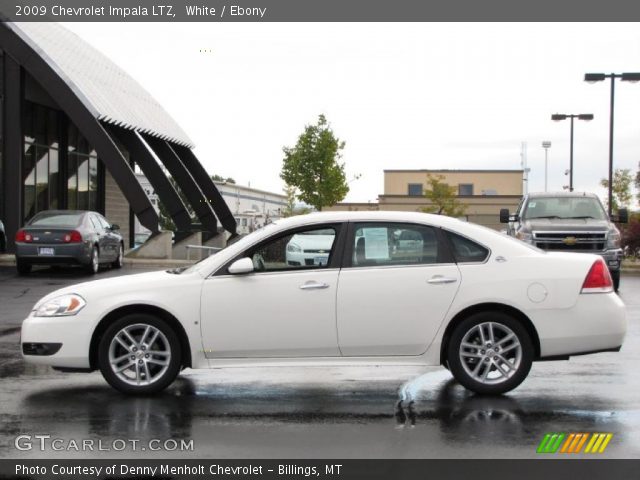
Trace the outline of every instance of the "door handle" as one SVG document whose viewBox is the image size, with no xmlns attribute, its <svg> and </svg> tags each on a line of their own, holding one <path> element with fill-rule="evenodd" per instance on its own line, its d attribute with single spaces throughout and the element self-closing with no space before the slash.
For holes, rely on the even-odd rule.
<svg viewBox="0 0 640 480">
<path fill-rule="evenodd" d="M 329 287 L 329 284 L 316 282 L 314 281 L 310 281 L 305 283 L 299 287 L 302 290 L 304 290 L 325 289 Z"/>
<path fill-rule="evenodd" d="M 435 275 L 428 280 L 427 279 L 427 283 L 432 284 L 446 284 L 453 283 L 457 282 L 457 279 L 453 277 L 447 277 L 440 275 Z"/>
</svg>

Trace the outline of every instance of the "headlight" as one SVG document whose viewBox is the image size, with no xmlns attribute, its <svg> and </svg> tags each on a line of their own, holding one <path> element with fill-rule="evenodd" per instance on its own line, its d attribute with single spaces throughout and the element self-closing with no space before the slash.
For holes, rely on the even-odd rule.
<svg viewBox="0 0 640 480">
<path fill-rule="evenodd" d="M 76 315 L 86 304 L 85 300 L 77 294 L 66 294 L 49 300 L 37 306 L 34 310 L 34 316 L 39 317 L 45 317 L 68 316 Z"/>
<path fill-rule="evenodd" d="M 295 244 L 291 243 L 290 242 L 287 246 L 287 251 L 291 253 L 301 253 L 302 251 L 301 247 Z"/>
<path fill-rule="evenodd" d="M 516 238 L 527 243 L 532 244 L 533 244 L 533 237 L 531 233 L 523 232 L 521 231 L 516 234 Z"/>
<path fill-rule="evenodd" d="M 615 231 L 610 231 L 607 238 L 607 248 L 612 249 L 616 249 L 621 247 L 621 236 L 619 232 Z"/>
</svg>

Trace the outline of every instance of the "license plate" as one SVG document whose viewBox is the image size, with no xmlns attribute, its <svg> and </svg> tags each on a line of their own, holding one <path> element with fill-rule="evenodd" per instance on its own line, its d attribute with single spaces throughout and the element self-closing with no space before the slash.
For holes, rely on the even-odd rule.
<svg viewBox="0 0 640 480">
<path fill-rule="evenodd" d="M 51 256 L 55 255 L 55 253 L 54 248 L 42 247 L 38 249 L 38 254 L 41 256 Z"/>
<path fill-rule="evenodd" d="M 314 260 L 314 264 L 316 265 L 323 266 L 327 264 L 328 258 L 329 257 L 315 257 Z"/>
</svg>

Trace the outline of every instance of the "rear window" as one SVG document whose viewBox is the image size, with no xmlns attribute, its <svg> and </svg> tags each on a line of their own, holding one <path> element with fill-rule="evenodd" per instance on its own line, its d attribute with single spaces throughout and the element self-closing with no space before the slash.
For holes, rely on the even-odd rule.
<svg viewBox="0 0 640 480">
<path fill-rule="evenodd" d="M 465 237 L 455 234 L 451 232 L 447 232 L 451 244 L 453 248 L 453 252 L 456 263 L 484 262 L 489 254 L 489 250 L 486 248 L 472 241 Z"/>
<path fill-rule="evenodd" d="M 39 213 L 29 222 L 28 226 L 43 226 L 69 228 L 79 226 L 82 215 L 81 213 L 65 213 L 57 212 L 55 213 Z"/>
</svg>

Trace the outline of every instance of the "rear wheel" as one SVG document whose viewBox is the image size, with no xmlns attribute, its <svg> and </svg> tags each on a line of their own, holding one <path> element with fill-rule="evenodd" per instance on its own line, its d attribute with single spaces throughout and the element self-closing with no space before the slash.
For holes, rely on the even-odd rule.
<svg viewBox="0 0 640 480">
<path fill-rule="evenodd" d="M 447 359 L 452 374 L 465 388 L 480 394 L 501 394 L 516 388 L 526 377 L 530 370 L 534 355 L 534 348 L 529 334 L 519 321 L 502 312 L 482 312 L 473 315 L 464 320 L 454 329 L 448 346 Z"/>
<path fill-rule="evenodd" d="M 163 320 L 148 314 L 132 314 L 122 318 L 111 325 L 100 340 L 98 352 L 98 364 L 103 376 L 112 387 L 126 394 L 150 394 L 159 392 L 171 384 L 180 371 L 181 361 L 181 347 L 179 339 L 173 329 Z"/>
<path fill-rule="evenodd" d="M 123 265 L 124 249 L 123 245 L 124 244 L 120 243 L 118 249 L 118 255 L 116 259 L 112 264 L 113 268 L 122 268 Z"/>
<path fill-rule="evenodd" d="M 85 267 L 87 273 L 93 275 L 98 273 L 99 269 L 99 256 L 98 247 L 94 246 L 91 253 L 89 263 Z"/>
<path fill-rule="evenodd" d="M 612 278 L 614 290 L 617 292 L 619 290 L 620 280 L 620 270 L 615 270 L 610 272 Z"/>
<path fill-rule="evenodd" d="M 31 272 L 32 268 L 31 264 L 21 260 L 17 260 L 16 263 L 17 270 L 20 275 L 27 275 Z"/>
</svg>

